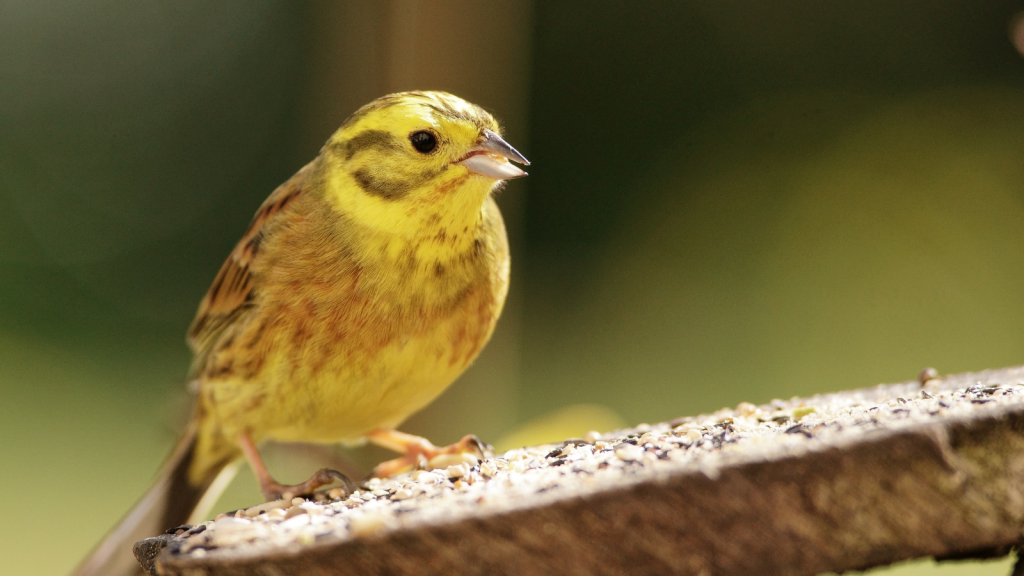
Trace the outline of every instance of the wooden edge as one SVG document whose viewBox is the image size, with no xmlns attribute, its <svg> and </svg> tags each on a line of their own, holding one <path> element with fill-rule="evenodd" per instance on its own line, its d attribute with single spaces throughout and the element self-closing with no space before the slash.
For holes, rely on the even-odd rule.
<svg viewBox="0 0 1024 576">
<path fill-rule="evenodd" d="M 1020 540 L 1024 506 L 1024 405 L 1011 405 L 981 414 L 958 416 L 873 434 L 822 448 L 724 466 L 711 475 L 693 470 L 581 497 L 568 498 L 546 505 L 426 527 L 394 531 L 379 537 L 264 553 L 196 557 L 162 555 L 157 562 L 162 575 L 409 574 L 777 574 L 806 575 L 864 569 L 919 557 L 969 557 L 1005 553 Z M 986 381 L 1019 377 L 1019 368 L 983 373 Z M 967 382 L 980 377 L 976 374 L 949 379 Z"/>
</svg>

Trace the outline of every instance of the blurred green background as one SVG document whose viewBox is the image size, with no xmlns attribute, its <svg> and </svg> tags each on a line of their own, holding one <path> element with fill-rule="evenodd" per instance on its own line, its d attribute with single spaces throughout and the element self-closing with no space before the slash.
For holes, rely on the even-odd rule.
<svg viewBox="0 0 1024 576">
<path fill-rule="evenodd" d="M 140 495 L 187 416 L 185 330 L 212 277 L 264 197 L 310 158 L 348 113 L 378 95 L 401 89 L 449 89 L 492 110 L 506 122 L 508 139 L 533 161 L 527 181 L 514 182 L 500 197 L 513 240 L 513 289 L 498 332 L 478 364 L 437 402 L 404 427 L 445 443 L 473 431 L 493 443 L 570 405 L 589 404 L 611 409 L 576 410 L 576 427 L 652 422 L 732 405 L 911 379 L 926 365 L 948 373 L 1024 363 L 1024 63 L 1024 34 L 1016 27 L 1024 2 L 995 0 L 724 1 L 379 2 L 192 1 L 95 2 L 0 0 L 0 494 L 0 543 L 4 574 L 57 574 L 68 571 Z M 885 570 L 889 574 L 1006 574 L 1004 561 L 933 566 L 928 561 Z M 317 467 L 320 456 L 279 448 L 269 460 L 282 480 L 301 480 Z M 260 496 L 245 469 L 221 505 L 252 503 Z M 343 453 L 365 466 L 384 455 L 363 449 Z"/>
</svg>

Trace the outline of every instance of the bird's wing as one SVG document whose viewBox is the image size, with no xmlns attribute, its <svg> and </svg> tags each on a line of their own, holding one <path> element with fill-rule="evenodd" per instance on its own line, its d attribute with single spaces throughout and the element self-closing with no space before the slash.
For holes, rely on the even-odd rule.
<svg viewBox="0 0 1024 576">
<path fill-rule="evenodd" d="M 301 169 L 272 193 L 258 209 L 247 230 L 222 266 L 210 288 L 201 302 L 195 318 L 188 332 L 187 341 L 194 354 L 192 366 L 193 377 L 201 372 L 221 335 L 230 328 L 240 323 L 254 304 L 258 291 L 253 281 L 253 268 L 261 256 L 260 246 L 268 234 L 273 233 L 273 224 L 279 215 L 304 192 L 306 179 L 310 171 L 311 164 Z"/>
</svg>

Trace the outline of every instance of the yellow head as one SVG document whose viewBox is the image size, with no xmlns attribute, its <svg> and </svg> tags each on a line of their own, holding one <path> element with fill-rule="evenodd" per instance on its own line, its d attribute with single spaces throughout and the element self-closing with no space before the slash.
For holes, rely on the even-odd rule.
<svg viewBox="0 0 1024 576">
<path fill-rule="evenodd" d="M 508 160 L 528 164 L 526 159 L 501 139 L 499 125 L 488 112 L 451 94 L 440 92 L 403 92 L 382 97 L 356 111 L 328 141 L 321 154 L 327 200 L 349 219 L 375 230 L 413 239 L 438 228 L 454 229 L 471 225 L 477 220 L 486 199 L 501 181 L 527 175 Z"/>
</svg>

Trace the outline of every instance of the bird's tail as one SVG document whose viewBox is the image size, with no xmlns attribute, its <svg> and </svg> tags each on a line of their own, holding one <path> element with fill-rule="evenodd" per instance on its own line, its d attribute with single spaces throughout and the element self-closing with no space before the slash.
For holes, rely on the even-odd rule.
<svg viewBox="0 0 1024 576">
<path fill-rule="evenodd" d="M 71 576 L 137 576 L 144 573 L 132 552 L 133 543 L 163 533 L 166 529 L 185 524 L 191 517 L 204 515 L 234 474 L 234 466 L 216 466 L 199 486 L 190 482 L 188 472 L 195 455 L 197 432 L 194 423 L 178 442 L 149 489 L 137 503 L 107 535 L 74 572 Z"/>
</svg>

